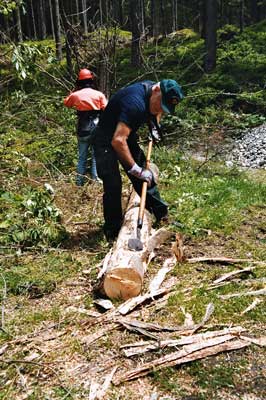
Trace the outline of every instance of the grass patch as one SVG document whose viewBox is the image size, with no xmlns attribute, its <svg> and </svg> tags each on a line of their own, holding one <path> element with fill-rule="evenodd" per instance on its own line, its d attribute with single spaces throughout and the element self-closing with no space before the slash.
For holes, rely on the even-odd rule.
<svg viewBox="0 0 266 400">
<path fill-rule="evenodd" d="M 252 206 L 257 207 L 263 207 L 265 202 L 266 194 L 266 185 L 262 183 L 252 182 L 245 173 L 232 169 L 228 169 L 221 165 L 210 162 L 205 166 L 201 168 L 200 164 L 192 160 L 185 161 L 180 159 L 178 152 L 174 150 L 167 150 L 167 158 L 166 155 L 166 150 L 162 149 L 154 155 L 154 162 L 160 164 L 162 192 L 166 200 L 170 205 L 170 213 L 172 217 L 180 223 L 185 233 L 192 234 L 199 234 L 207 230 L 221 231 L 225 234 L 230 234 L 243 223 L 245 216 L 242 211 Z"/>
<path fill-rule="evenodd" d="M 75 262 L 70 254 L 50 254 L 46 255 L 44 254 L 41 259 L 36 259 L 33 257 L 28 257 L 28 259 L 21 261 L 17 260 L 14 266 L 13 260 L 6 260 L 2 268 L 1 272 L 6 282 L 8 294 L 19 295 L 23 294 L 33 298 L 37 298 L 52 292 L 56 287 L 59 284 L 71 276 L 75 275 L 80 269 L 79 263 Z"/>
</svg>

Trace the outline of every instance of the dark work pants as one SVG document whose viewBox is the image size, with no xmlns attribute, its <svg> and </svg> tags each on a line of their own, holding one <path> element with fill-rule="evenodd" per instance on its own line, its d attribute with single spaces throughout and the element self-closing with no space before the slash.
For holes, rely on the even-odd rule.
<svg viewBox="0 0 266 400">
<path fill-rule="evenodd" d="M 100 139 L 101 135 L 96 135 L 94 146 L 97 168 L 98 176 L 102 179 L 104 192 L 103 197 L 103 207 L 105 223 L 104 230 L 106 235 L 117 235 L 120 229 L 123 219 L 121 199 L 122 184 L 117 155 L 110 143 L 110 145 L 103 144 Z M 156 219 L 159 220 L 167 214 L 167 205 L 161 198 L 156 184 L 153 182 L 151 186 L 147 191 L 146 204 L 146 208 L 155 215 Z M 136 163 L 144 168 L 146 161 L 146 159 L 144 154 L 137 142 L 137 135 L 132 133 L 127 142 L 131 153 Z M 140 196 L 141 194 L 143 181 L 127 173 L 125 167 L 124 169 L 132 183 L 135 190 Z"/>
</svg>

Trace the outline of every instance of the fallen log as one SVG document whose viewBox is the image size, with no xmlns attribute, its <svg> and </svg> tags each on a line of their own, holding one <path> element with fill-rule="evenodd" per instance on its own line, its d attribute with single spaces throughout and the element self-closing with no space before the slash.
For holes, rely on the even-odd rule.
<svg viewBox="0 0 266 400">
<path fill-rule="evenodd" d="M 136 227 L 138 215 L 139 203 L 139 196 L 133 191 L 125 215 L 123 224 L 120 231 L 115 245 L 107 255 L 103 261 L 103 269 L 100 273 L 102 280 L 101 288 L 106 295 L 110 298 L 116 298 L 126 300 L 139 295 L 141 291 L 145 272 L 148 264 L 153 256 L 153 250 L 164 241 L 172 236 L 172 233 L 163 228 L 159 230 L 152 236 L 152 218 L 150 213 L 146 209 L 144 213 L 143 225 L 141 231 L 141 240 L 143 244 L 143 250 L 139 251 L 132 251 L 128 246 L 128 241 L 136 236 Z"/>
<path fill-rule="evenodd" d="M 131 238 L 136 236 L 136 225 L 138 216 L 139 196 L 134 192 L 131 196 L 127 210 L 125 214 L 124 221 L 115 244 L 110 253 L 107 254 L 108 260 L 105 266 L 105 273 L 103 277 L 103 289 L 106 295 L 111 298 L 118 298 L 126 300 L 136 296 L 140 293 L 146 267 L 146 260 L 142 258 L 145 247 L 142 251 L 134 252 L 128 248 L 128 240 Z M 144 245 L 147 242 L 151 232 L 152 221 L 151 216 L 147 210 L 145 210 L 142 229 L 141 232 L 141 239 Z"/>
</svg>

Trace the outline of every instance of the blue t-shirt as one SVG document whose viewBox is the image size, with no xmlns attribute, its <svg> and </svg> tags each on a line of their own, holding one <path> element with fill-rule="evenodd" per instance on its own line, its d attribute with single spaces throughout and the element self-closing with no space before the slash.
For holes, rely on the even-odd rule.
<svg viewBox="0 0 266 400">
<path fill-rule="evenodd" d="M 140 82 L 120 89 L 117 93 L 112 96 L 100 118 L 99 127 L 101 128 L 101 132 L 105 137 L 104 139 L 109 142 L 111 141 L 117 126 L 118 122 L 123 122 L 131 129 L 131 133 L 136 132 L 141 125 L 147 121 L 150 114 L 149 111 L 149 100 L 145 86 Z M 152 86 L 155 82 L 149 81 L 144 82 Z"/>
</svg>

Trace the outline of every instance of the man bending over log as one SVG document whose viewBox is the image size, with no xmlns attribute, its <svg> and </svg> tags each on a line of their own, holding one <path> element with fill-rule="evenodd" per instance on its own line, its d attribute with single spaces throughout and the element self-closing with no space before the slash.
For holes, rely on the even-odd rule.
<svg viewBox="0 0 266 400">
<path fill-rule="evenodd" d="M 149 127 L 153 124 L 159 131 L 159 122 L 163 113 L 174 113 L 175 107 L 183 97 L 182 89 L 175 80 L 165 79 L 157 83 L 150 81 L 139 82 L 123 88 L 113 95 L 100 118 L 99 124 L 95 131 L 94 140 L 94 146 L 98 175 L 102 179 L 104 192 L 103 197 L 104 223 L 104 232 L 107 240 L 112 241 L 116 239 L 122 223 L 122 212 L 121 197 L 122 185 L 118 162 L 120 161 L 136 192 L 141 195 L 142 182 L 146 181 L 148 185 L 146 204 L 146 209 L 154 215 L 157 221 L 167 218 L 167 205 L 161 198 L 151 170 L 145 169 L 145 156 L 137 141 L 137 131 L 142 124 L 148 123 Z"/>
</svg>

